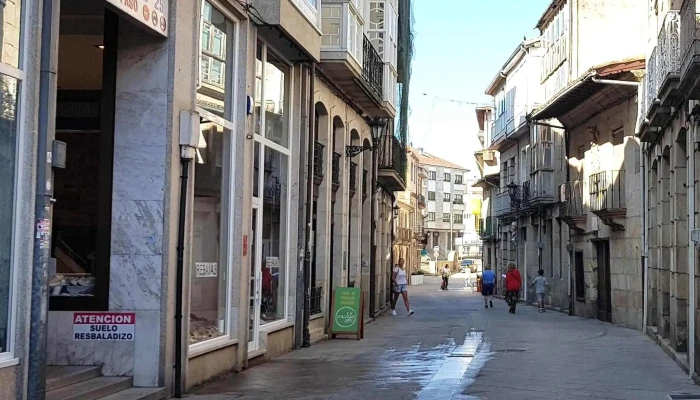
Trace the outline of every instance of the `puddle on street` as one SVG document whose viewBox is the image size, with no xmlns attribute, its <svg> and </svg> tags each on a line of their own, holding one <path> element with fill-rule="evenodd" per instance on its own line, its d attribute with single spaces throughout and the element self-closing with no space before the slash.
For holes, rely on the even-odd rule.
<svg viewBox="0 0 700 400">
<path fill-rule="evenodd" d="M 479 372 L 491 358 L 491 347 L 489 343 L 484 341 L 484 333 L 479 331 L 470 331 L 465 337 L 462 344 L 453 348 L 446 354 L 437 370 L 422 389 L 416 393 L 418 400 L 441 399 L 467 400 L 478 398 L 461 394 L 468 387 L 474 383 Z"/>
</svg>

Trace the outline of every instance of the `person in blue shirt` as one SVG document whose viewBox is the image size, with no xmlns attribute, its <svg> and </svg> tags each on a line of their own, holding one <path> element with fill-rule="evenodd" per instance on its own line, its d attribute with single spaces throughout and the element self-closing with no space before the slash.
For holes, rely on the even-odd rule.
<svg viewBox="0 0 700 400">
<path fill-rule="evenodd" d="M 484 300 L 485 308 L 493 307 L 493 292 L 496 281 L 496 276 L 495 272 L 491 270 L 490 266 L 486 266 L 482 274 L 482 293 Z"/>
</svg>

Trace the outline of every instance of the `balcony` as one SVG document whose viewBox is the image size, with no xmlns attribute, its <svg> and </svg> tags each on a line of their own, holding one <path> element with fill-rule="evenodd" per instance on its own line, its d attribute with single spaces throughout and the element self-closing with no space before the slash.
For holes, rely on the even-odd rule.
<svg viewBox="0 0 700 400">
<path fill-rule="evenodd" d="M 420 209 L 424 209 L 426 207 L 426 203 L 425 196 L 421 194 L 418 194 L 417 197 L 417 204 Z"/>
<path fill-rule="evenodd" d="M 589 177 L 589 182 L 590 204 L 591 212 L 598 216 L 603 223 L 609 226 L 614 230 L 624 230 L 624 220 L 626 216 L 625 191 L 625 170 L 614 170 L 612 171 L 604 171 L 594 174 Z"/>
<path fill-rule="evenodd" d="M 511 198 L 509 192 L 507 188 L 503 188 L 496 194 L 494 204 L 494 215 L 500 218 L 504 217 L 512 212 L 511 209 Z"/>
<path fill-rule="evenodd" d="M 652 52 L 647 62 L 646 71 L 643 82 L 643 94 L 641 98 L 642 119 L 641 140 L 646 141 L 654 140 L 658 131 L 658 127 L 662 127 L 668 123 L 671 116 L 671 107 L 678 98 L 679 91 L 681 62 L 680 45 L 680 14 L 675 11 L 669 11 L 666 16 L 658 37 L 658 45 Z"/>
<path fill-rule="evenodd" d="M 681 56 L 680 77 L 680 89 L 685 93 L 689 93 L 689 100 L 700 100 L 700 24 L 697 0 L 683 0 L 680 12 L 680 52 Z"/>
<path fill-rule="evenodd" d="M 480 220 L 479 233 L 480 238 L 484 241 L 489 241 L 497 239 L 498 235 L 497 233 L 498 221 L 496 218 L 491 217 L 487 217 L 484 219 Z"/>
<path fill-rule="evenodd" d="M 409 228 L 398 228 L 397 231 L 397 235 L 395 238 L 395 244 L 403 244 L 407 245 L 411 243 L 413 239 L 413 233 L 411 229 Z"/>
<path fill-rule="evenodd" d="M 387 134 L 380 139 L 378 148 L 379 152 L 378 159 L 378 171 L 377 182 L 387 190 L 393 192 L 406 190 L 405 175 L 406 177 L 407 161 L 406 146 L 397 138 L 391 134 Z"/>
<path fill-rule="evenodd" d="M 332 162 L 332 187 L 333 191 L 337 191 L 339 189 L 341 181 L 340 178 L 340 172 L 341 154 L 334 152 Z"/>
<path fill-rule="evenodd" d="M 353 197 L 355 195 L 357 187 L 357 173 L 358 165 L 355 163 L 351 161 L 350 163 L 349 176 L 349 185 L 350 197 Z"/>
<path fill-rule="evenodd" d="M 320 24 L 319 11 L 317 6 L 318 2 L 313 0 L 253 0 L 248 2 L 254 6 L 258 17 L 271 26 L 285 32 L 296 41 L 293 43 L 310 56 L 313 60 L 318 60 L 320 55 L 319 49 L 321 43 L 322 37 L 319 33 Z M 290 56 L 299 52 L 296 49 L 285 55 Z"/>
<path fill-rule="evenodd" d="M 314 173 L 313 171 L 314 178 L 314 185 L 320 185 L 323 180 L 324 176 L 323 169 L 324 166 L 323 157 L 324 146 L 318 142 L 314 142 Z"/>
<path fill-rule="evenodd" d="M 570 228 L 579 233 L 585 232 L 587 216 L 583 208 L 583 181 L 573 181 L 560 185 L 560 192 L 562 195 L 562 202 L 560 212 L 560 219 L 566 223 Z"/>
<path fill-rule="evenodd" d="M 335 0 L 331 2 L 324 2 L 322 6 L 322 29 L 323 33 L 319 68 L 328 79 L 357 103 L 368 114 L 380 117 L 393 118 L 396 113 L 394 107 L 387 107 L 384 101 L 385 66 L 379 54 L 372 43 L 364 34 L 365 26 L 362 10 L 357 8 L 357 4 L 363 3 L 346 0 Z"/>
</svg>

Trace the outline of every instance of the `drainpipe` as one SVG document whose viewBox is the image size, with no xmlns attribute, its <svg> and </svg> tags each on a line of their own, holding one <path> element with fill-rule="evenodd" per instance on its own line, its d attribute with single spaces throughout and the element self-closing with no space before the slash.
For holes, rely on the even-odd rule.
<svg viewBox="0 0 700 400">
<path fill-rule="evenodd" d="M 174 398 L 182 398 L 182 358 L 183 337 L 182 333 L 183 307 L 184 260 L 185 230 L 187 202 L 188 175 L 191 160 L 194 156 L 194 149 L 183 146 L 181 160 L 181 179 L 179 207 L 179 215 L 177 241 L 176 293 L 175 318 L 175 349 L 174 372 Z"/>
<path fill-rule="evenodd" d="M 627 86 L 639 87 L 641 83 L 639 82 L 630 81 L 614 80 L 601 79 L 596 76 L 592 76 L 594 77 L 591 77 L 591 81 L 595 83 L 602 84 L 614 85 Z"/>
<path fill-rule="evenodd" d="M 371 186 L 370 190 L 371 202 L 370 216 L 371 230 L 371 239 L 369 287 L 369 318 L 375 318 L 376 298 L 376 283 L 377 243 L 378 239 L 377 230 L 376 212 L 378 207 L 379 197 L 380 192 L 378 189 L 377 180 L 380 146 L 382 142 L 381 138 L 373 138 L 372 163 Z M 389 270 L 393 272 L 393 262 Z M 392 249 L 393 256 L 393 239 L 391 243 Z"/>
<path fill-rule="evenodd" d="M 310 333 L 309 329 L 310 319 L 310 283 L 312 251 L 314 247 L 312 243 L 313 191 L 314 162 L 315 114 L 315 104 L 314 100 L 316 72 L 316 64 L 312 62 L 309 67 L 310 71 L 309 93 L 308 130 L 307 162 L 306 201 L 305 246 L 305 260 L 303 274 L 304 282 L 303 286 L 304 294 L 303 321 L 303 340 L 302 347 L 310 347 Z"/>
<path fill-rule="evenodd" d="M 568 283 L 569 311 L 569 315 L 572 316 L 574 315 L 574 296 L 573 283 L 571 278 L 571 274 L 573 263 L 573 245 L 571 242 L 571 229 L 569 229 L 568 242 L 567 250 L 569 259 L 568 272 Z M 565 129 L 563 137 L 564 141 L 565 158 L 566 166 L 565 165 L 566 182 L 569 183 L 570 181 L 569 148 L 569 137 L 570 131 Z M 583 199 L 582 201 L 582 209 L 583 207 Z"/>
<path fill-rule="evenodd" d="M 692 240 L 692 233 L 696 226 L 695 187 L 696 176 L 695 175 L 695 143 L 698 132 L 698 119 L 696 115 L 693 122 L 692 131 L 687 133 L 687 146 L 690 155 L 688 166 L 688 224 L 689 244 L 688 249 L 689 271 L 689 321 L 688 325 L 689 329 L 688 341 L 689 373 L 691 379 L 695 371 L 695 315 L 696 303 L 695 282 L 696 260 L 696 247 Z M 699 107 L 696 103 L 695 107 Z"/>
<path fill-rule="evenodd" d="M 28 359 L 28 378 L 27 395 L 29 399 L 45 400 L 46 382 L 47 321 L 48 297 L 48 264 L 50 260 L 50 247 L 45 241 L 50 239 L 52 196 L 47 184 L 52 182 L 52 165 L 47 156 L 52 150 L 52 145 L 55 133 L 55 124 L 58 50 L 57 46 L 60 11 L 60 0 L 44 0 L 42 8 L 41 59 L 40 64 L 39 107 L 37 146 L 37 164 L 35 210 L 35 220 L 38 222 L 34 233 L 31 295 L 30 331 Z"/>
<path fill-rule="evenodd" d="M 648 256 L 648 242 L 647 231 L 648 227 L 647 192 L 647 176 L 646 155 L 644 150 L 648 146 L 640 144 L 640 157 L 641 161 L 640 166 L 641 181 L 642 185 L 641 191 L 642 219 L 643 228 L 641 234 L 642 244 L 643 246 L 641 259 L 643 274 L 643 321 L 642 330 L 645 334 L 648 324 L 648 303 L 649 289 Z"/>
</svg>

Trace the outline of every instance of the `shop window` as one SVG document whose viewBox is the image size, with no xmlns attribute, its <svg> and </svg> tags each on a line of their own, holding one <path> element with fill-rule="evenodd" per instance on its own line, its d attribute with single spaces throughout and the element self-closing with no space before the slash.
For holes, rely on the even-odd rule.
<svg viewBox="0 0 700 400">
<path fill-rule="evenodd" d="M 17 116 L 19 81 L 12 77 L 0 74 L 0 213 L 0 225 L 4 227 L 0 232 L 0 361 L 3 353 L 9 352 L 11 318 L 13 262 L 13 227 L 15 204 L 15 178 L 17 171 L 17 147 L 18 133 Z"/>
<path fill-rule="evenodd" d="M 0 227 L 0 298 L 0 361 L 13 358 L 12 337 L 12 330 L 15 300 L 13 280 L 16 270 L 14 242 L 15 236 L 15 207 L 22 202 L 16 190 L 16 183 L 24 181 L 18 166 L 18 142 L 21 136 L 19 130 L 18 119 L 20 102 L 19 101 L 22 84 L 20 73 L 22 67 L 20 60 L 23 24 L 21 19 L 24 14 L 22 8 L 23 2 L 9 0 L 3 3 L 4 10 L 2 24 L 0 63 L 14 67 L 2 69 L 7 74 L 0 74 Z"/>
<path fill-rule="evenodd" d="M 231 227 L 228 223 L 233 210 L 231 179 L 235 174 L 232 158 L 234 138 L 233 131 L 233 86 L 234 44 L 236 40 L 234 33 L 234 22 L 229 20 L 209 2 L 204 3 L 201 25 L 201 77 L 197 95 L 198 110 L 202 118 L 200 139 L 207 146 L 198 150 L 194 170 L 194 190 L 190 276 L 189 345 L 199 345 L 217 338 L 228 339 L 233 331 L 230 326 L 231 296 L 235 282 L 230 278 L 232 269 L 231 260 L 233 249 L 230 245 Z"/>
<path fill-rule="evenodd" d="M 254 134 L 256 152 L 255 167 L 259 173 L 255 178 L 259 187 L 252 200 L 256 223 L 253 229 L 255 248 L 254 262 L 251 266 L 251 284 L 249 349 L 257 349 L 260 326 L 279 321 L 285 321 L 287 317 L 288 305 L 289 264 L 287 243 L 289 198 L 289 180 L 291 152 L 288 148 L 289 128 L 288 107 L 287 101 L 289 82 L 288 66 L 269 53 L 266 43 L 259 42 L 256 53 L 260 85 L 256 90 L 254 118 L 259 127 Z"/>
</svg>

